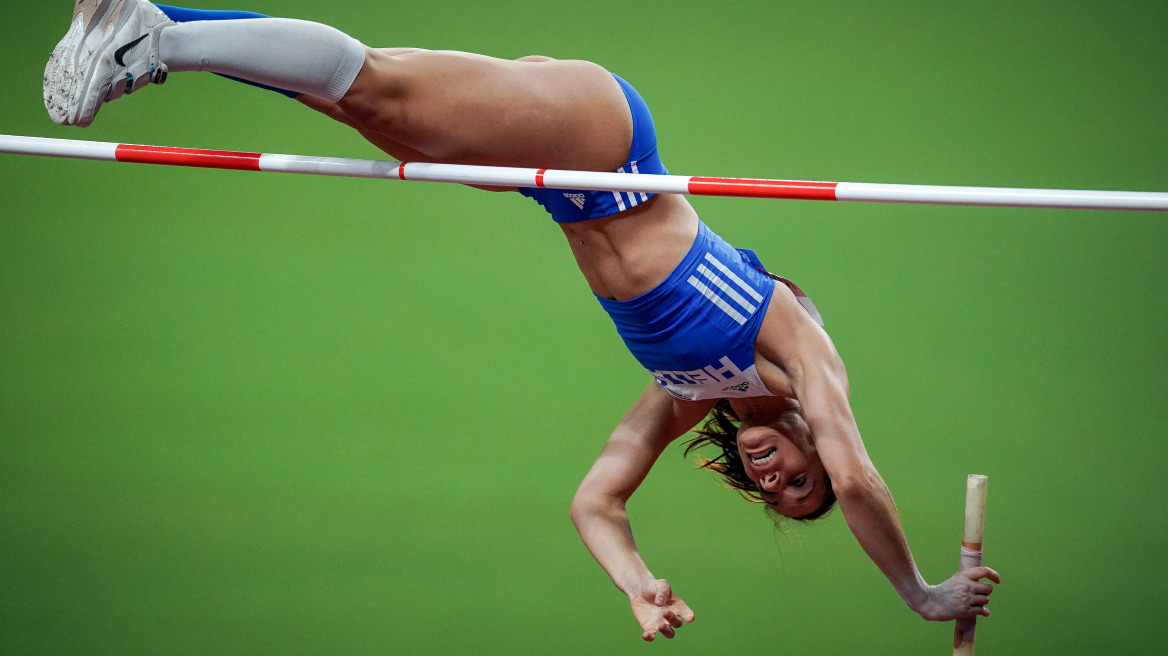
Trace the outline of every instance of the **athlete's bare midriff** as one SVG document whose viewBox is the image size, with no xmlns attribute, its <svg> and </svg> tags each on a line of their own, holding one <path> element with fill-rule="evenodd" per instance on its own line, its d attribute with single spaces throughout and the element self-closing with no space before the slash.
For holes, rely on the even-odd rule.
<svg viewBox="0 0 1168 656">
<path fill-rule="evenodd" d="M 607 217 L 574 223 L 560 224 L 580 269 L 593 292 L 601 297 L 619 300 L 627 300 L 648 292 L 668 277 L 693 245 L 698 229 L 698 216 L 683 196 L 661 194 L 638 206 Z"/>
<path fill-rule="evenodd" d="M 580 268 L 592 291 L 603 298 L 626 300 L 639 296 L 653 289 L 668 277 L 688 253 L 697 235 L 699 219 L 686 198 L 679 195 L 661 194 L 638 206 L 611 216 L 582 222 L 560 224 Z M 795 398 L 790 375 L 778 348 L 767 348 L 765 342 L 780 341 L 776 338 L 811 320 L 785 284 L 780 284 L 775 287 L 759 334 L 755 357 L 757 370 L 767 390 L 777 397 Z"/>
</svg>

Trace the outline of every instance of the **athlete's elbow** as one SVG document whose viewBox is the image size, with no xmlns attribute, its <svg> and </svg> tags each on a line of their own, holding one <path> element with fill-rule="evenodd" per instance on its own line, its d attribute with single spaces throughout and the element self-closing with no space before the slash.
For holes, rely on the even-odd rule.
<svg viewBox="0 0 1168 656">
<path fill-rule="evenodd" d="M 583 522 L 603 512 L 606 505 L 602 497 L 591 490 L 581 487 L 574 496 L 569 509 L 569 516 L 573 523 L 578 526 Z"/>
<path fill-rule="evenodd" d="M 579 491 L 573 499 L 569 508 L 569 518 L 575 526 L 580 526 L 586 517 L 590 515 L 590 504 L 588 500 L 581 498 Z"/>
<path fill-rule="evenodd" d="M 582 486 L 575 495 L 569 509 L 569 516 L 571 520 L 577 527 L 599 517 L 609 517 L 618 516 L 625 513 L 625 500 L 593 489 Z"/>
</svg>

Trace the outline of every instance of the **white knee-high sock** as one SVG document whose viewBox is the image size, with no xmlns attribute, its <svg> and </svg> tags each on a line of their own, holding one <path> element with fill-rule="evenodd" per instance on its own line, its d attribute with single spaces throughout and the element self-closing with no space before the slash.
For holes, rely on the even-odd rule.
<svg viewBox="0 0 1168 656">
<path fill-rule="evenodd" d="M 359 41 L 329 26 L 302 20 L 279 18 L 257 18 L 253 19 L 184 22 L 164 29 L 159 41 L 159 59 L 171 72 L 192 71 L 208 71 L 314 96 L 337 103 L 347 92 L 364 64 L 365 48 Z"/>
</svg>

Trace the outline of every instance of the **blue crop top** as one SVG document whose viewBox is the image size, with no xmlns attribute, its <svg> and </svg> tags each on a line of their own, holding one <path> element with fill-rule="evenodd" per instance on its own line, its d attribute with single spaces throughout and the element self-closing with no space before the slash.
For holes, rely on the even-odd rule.
<svg viewBox="0 0 1168 656">
<path fill-rule="evenodd" d="M 665 280 L 641 296 L 623 301 L 596 297 L 610 316 L 630 352 L 672 396 L 686 400 L 693 400 L 772 395 L 763 383 L 755 367 L 755 342 L 777 281 L 785 285 L 818 325 L 824 325 L 819 313 L 803 291 L 791 281 L 768 273 L 752 250 L 734 248 L 699 221 L 699 231 L 688 253 Z"/>
<path fill-rule="evenodd" d="M 670 394 L 686 400 L 770 395 L 757 374 L 755 367 L 755 341 L 776 281 L 755 268 L 746 255 L 730 246 L 701 222 L 698 233 L 690 250 L 670 275 L 652 290 L 634 299 L 620 301 L 598 297 L 632 354 Z"/>
</svg>

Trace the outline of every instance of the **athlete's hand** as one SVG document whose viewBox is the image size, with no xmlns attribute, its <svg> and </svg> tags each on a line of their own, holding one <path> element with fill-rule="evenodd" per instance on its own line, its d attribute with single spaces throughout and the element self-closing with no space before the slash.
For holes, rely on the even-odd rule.
<svg viewBox="0 0 1168 656">
<path fill-rule="evenodd" d="M 934 621 L 947 621 L 965 617 L 990 616 L 990 611 L 986 608 L 994 585 L 981 581 L 984 577 L 1000 585 L 1001 581 L 999 574 L 993 569 L 986 567 L 975 567 L 960 570 L 952 577 L 939 585 L 930 587 L 926 600 L 917 611 L 924 619 Z"/>
<path fill-rule="evenodd" d="M 630 598 L 633 614 L 643 630 L 642 638 L 646 641 L 653 641 L 658 633 L 669 639 L 675 636 L 675 629 L 694 620 L 695 616 L 693 612 L 684 601 L 674 594 L 669 583 L 662 578 L 646 582 L 638 593 Z"/>
</svg>

